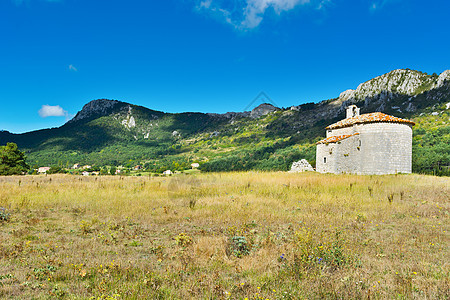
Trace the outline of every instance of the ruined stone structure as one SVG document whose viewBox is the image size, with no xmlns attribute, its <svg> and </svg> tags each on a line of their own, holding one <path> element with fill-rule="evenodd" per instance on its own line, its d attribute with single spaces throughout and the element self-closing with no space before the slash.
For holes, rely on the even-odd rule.
<svg viewBox="0 0 450 300">
<path fill-rule="evenodd" d="M 347 108 L 347 118 L 327 127 L 327 138 L 317 143 L 316 156 L 316 171 L 323 173 L 332 173 L 339 174 L 343 173 L 364 174 L 382 174 L 411 173 L 412 155 L 412 128 L 414 122 L 377 112 L 360 115 L 358 106 L 352 105 Z"/>
<path fill-rule="evenodd" d="M 309 171 L 314 171 L 313 167 L 312 167 L 306 159 L 302 159 L 302 160 L 295 162 L 292 163 L 291 169 L 289 172 L 293 173 Z"/>
</svg>

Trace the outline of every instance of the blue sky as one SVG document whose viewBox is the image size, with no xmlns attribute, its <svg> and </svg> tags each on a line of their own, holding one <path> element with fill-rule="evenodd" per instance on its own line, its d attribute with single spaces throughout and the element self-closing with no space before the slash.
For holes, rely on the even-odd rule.
<svg viewBox="0 0 450 300">
<path fill-rule="evenodd" d="M 450 68 L 450 38 L 449 23 L 450 1 L 444 0 L 419 1 L 413 0 L 172 0 L 157 1 L 129 0 L 0 0 L 0 129 L 18 133 L 61 125 L 91 100 L 101 98 L 115 99 L 167 112 L 199 111 L 210 112 L 242 111 L 261 91 L 265 91 L 279 106 L 285 107 L 337 97 L 339 93 L 374 77 L 398 68 L 410 68 L 430 73 L 439 73 Z"/>
</svg>

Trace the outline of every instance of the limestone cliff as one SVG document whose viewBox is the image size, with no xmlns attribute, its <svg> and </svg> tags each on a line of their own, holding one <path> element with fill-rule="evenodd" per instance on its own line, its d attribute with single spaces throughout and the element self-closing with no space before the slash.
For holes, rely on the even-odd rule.
<svg viewBox="0 0 450 300">
<path fill-rule="evenodd" d="M 374 78 L 361 84 L 354 90 L 347 90 L 341 93 L 337 99 L 335 104 L 341 104 L 340 113 L 349 103 L 359 103 L 364 102 L 364 108 L 376 104 L 375 110 L 380 111 L 384 111 L 389 107 L 389 103 L 402 96 L 409 96 L 408 101 L 390 106 L 397 110 L 414 111 L 415 107 L 411 102 L 412 98 L 417 96 L 434 90 L 437 94 L 433 97 L 440 97 L 439 93 L 436 89 L 444 88 L 448 90 L 450 86 L 450 70 L 446 70 L 439 75 L 435 74 L 431 75 L 418 71 L 406 69 L 398 69 Z"/>
</svg>

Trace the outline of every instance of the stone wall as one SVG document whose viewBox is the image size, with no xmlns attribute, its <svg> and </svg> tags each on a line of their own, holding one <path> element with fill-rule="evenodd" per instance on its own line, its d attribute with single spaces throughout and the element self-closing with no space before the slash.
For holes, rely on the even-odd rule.
<svg viewBox="0 0 450 300">
<path fill-rule="evenodd" d="M 342 173 L 358 173 L 361 167 L 361 151 L 357 149 L 359 148 L 359 134 L 345 139 L 338 142 L 335 152 L 335 158 L 336 162 L 334 168 L 333 173 L 339 174 Z"/>
<path fill-rule="evenodd" d="M 289 172 L 294 172 L 292 173 L 300 172 L 311 171 L 315 171 L 306 159 L 302 159 L 302 160 L 295 162 L 294 161 Z"/>
<path fill-rule="evenodd" d="M 370 123 L 363 126 L 359 129 L 361 142 L 361 174 L 383 174 L 406 173 L 411 173 L 412 157 L 412 126 L 408 124 L 396 123 Z"/>
<path fill-rule="evenodd" d="M 351 135 L 357 132 L 356 130 L 358 125 L 354 125 L 352 126 L 329 130 L 327 130 L 326 138 L 333 136 L 350 135 Z"/>
<path fill-rule="evenodd" d="M 358 150 L 359 144 L 359 134 L 342 140 L 336 143 L 322 144 L 317 145 L 316 154 L 316 171 L 323 173 L 333 173 L 337 174 L 344 173 L 359 173 L 361 166 L 361 151 Z"/>
<path fill-rule="evenodd" d="M 331 172 L 331 167 L 328 167 L 332 164 L 329 152 L 335 144 L 318 144 L 316 148 L 316 171 L 322 173 L 326 173 Z M 326 160 L 324 163 L 324 159 Z"/>
</svg>

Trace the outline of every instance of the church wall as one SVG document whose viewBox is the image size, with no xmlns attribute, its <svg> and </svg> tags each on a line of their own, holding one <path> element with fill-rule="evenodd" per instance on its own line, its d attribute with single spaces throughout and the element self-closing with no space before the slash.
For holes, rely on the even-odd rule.
<svg viewBox="0 0 450 300">
<path fill-rule="evenodd" d="M 354 126 L 350 126 L 350 127 L 339 128 L 337 129 L 327 130 L 326 138 L 327 137 L 346 135 L 351 135 L 355 133 L 356 132 Z"/>
<path fill-rule="evenodd" d="M 360 168 L 360 151 L 357 149 L 359 144 L 359 136 L 352 136 L 336 143 L 322 144 L 317 144 L 316 155 L 316 171 L 323 173 L 333 173 L 337 174 L 344 173 L 357 173 Z"/>
<path fill-rule="evenodd" d="M 364 125 L 359 128 L 361 143 L 361 174 L 382 174 L 405 173 L 411 173 L 412 157 L 412 125 L 401 123 L 370 123 Z"/>
<path fill-rule="evenodd" d="M 334 168 L 334 162 L 335 164 L 334 156 L 332 156 L 332 152 L 334 151 L 335 146 L 334 142 L 330 144 L 318 144 L 316 148 L 316 171 L 322 173 L 327 173 L 331 172 Z"/>
<path fill-rule="evenodd" d="M 338 142 L 336 146 L 335 157 L 335 161 L 333 173 L 339 174 L 342 173 L 359 173 L 361 166 L 361 150 L 358 150 L 359 146 L 359 135 L 344 139 Z"/>
</svg>

